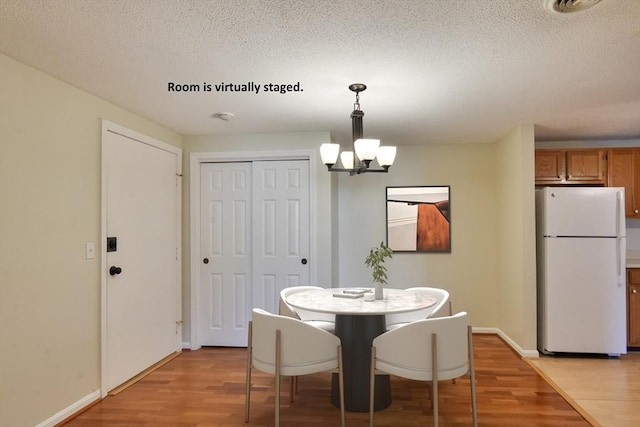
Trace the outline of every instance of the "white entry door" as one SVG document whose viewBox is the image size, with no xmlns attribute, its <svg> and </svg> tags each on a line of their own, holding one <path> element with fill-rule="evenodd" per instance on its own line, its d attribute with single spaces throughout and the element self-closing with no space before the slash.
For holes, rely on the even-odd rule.
<svg viewBox="0 0 640 427">
<path fill-rule="evenodd" d="M 277 313 L 279 293 L 284 287 L 309 284 L 310 221 L 309 174 L 308 160 L 290 161 L 263 161 L 201 164 L 201 196 L 201 252 L 199 316 L 199 336 L 201 345 L 228 346 L 246 346 L 247 326 L 253 306 Z"/>
<path fill-rule="evenodd" d="M 104 328 L 103 333 L 103 394 L 114 388 L 179 349 L 181 338 L 181 313 L 179 251 L 179 169 L 181 153 L 179 149 L 169 146 L 165 149 L 107 130 L 103 132 L 103 175 L 106 209 L 106 256 L 103 313 Z"/>
</svg>

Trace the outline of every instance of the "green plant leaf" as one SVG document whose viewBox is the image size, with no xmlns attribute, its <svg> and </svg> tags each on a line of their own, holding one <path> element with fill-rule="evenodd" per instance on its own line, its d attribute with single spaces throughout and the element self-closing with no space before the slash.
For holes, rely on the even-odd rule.
<svg viewBox="0 0 640 427">
<path fill-rule="evenodd" d="M 387 270 L 384 264 L 386 258 L 392 258 L 393 251 L 381 241 L 380 246 L 370 249 L 368 256 L 365 259 L 365 266 L 372 268 L 372 276 L 374 281 L 383 284 L 387 283 L 386 279 L 388 278 L 387 274 Z"/>
</svg>

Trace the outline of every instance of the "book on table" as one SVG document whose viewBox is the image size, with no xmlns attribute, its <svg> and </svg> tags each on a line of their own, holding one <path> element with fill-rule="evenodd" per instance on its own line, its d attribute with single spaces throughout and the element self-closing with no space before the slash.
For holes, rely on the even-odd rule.
<svg viewBox="0 0 640 427">
<path fill-rule="evenodd" d="M 347 298 L 351 298 L 353 299 L 363 297 L 364 294 L 373 291 L 369 288 L 346 288 L 338 292 L 334 292 L 333 296 L 336 297 Z"/>
<path fill-rule="evenodd" d="M 364 294 L 345 293 L 341 293 L 340 292 L 336 293 L 332 293 L 334 297 L 345 298 L 353 299 L 362 298 Z"/>
<path fill-rule="evenodd" d="M 342 292 L 346 294 L 357 294 L 361 295 L 368 292 L 370 292 L 373 290 L 370 288 L 347 288 L 342 290 Z"/>
</svg>

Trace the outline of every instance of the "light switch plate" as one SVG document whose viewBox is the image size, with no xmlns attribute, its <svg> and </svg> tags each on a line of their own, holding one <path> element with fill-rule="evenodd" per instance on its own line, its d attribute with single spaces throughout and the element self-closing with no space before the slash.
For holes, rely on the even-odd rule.
<svg viewBox="0 0 640 427">
<path fill-rule="evenodd" d="M 94 242 L 86 242 L 85 245 L 85 249 L 86 259 L 94 259 L 95 257 L 95 246 Z"/>
</svg>

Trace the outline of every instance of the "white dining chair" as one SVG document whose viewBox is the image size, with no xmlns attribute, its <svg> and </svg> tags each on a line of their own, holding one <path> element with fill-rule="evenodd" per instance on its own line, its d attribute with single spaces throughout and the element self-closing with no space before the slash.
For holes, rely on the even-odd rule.
<svg viewBox="0 0 640 427">
<path fill-rule="evenodd" d="M 249 422 L 250 406 L 251 377 L 252 367 L 265 373 L 275 375 L 275 426 L 278 427 L 280 422 L 280 385 L 282 376 L 294 376 L 303 375 L 326 371 L 337 372 L 339 379 L 341 426 L 345 426 L 344 401 L 344 386 L 341 339 L 330 333 L 290 317 L 272 314 L 260 309 L 255 308 L 252 312 L 252 319 L 249 323 L 248 333 L 246 384 L 245 422 Z"/>
<path fill-rule="evenodd" d="M 435 313 L 443 313 L 449 301 L 449 292 L 443 289 L 430 287 L 413 287 L 405 290 L 407 291 L 422 292 L 436 299 L 436 304 L 427 308 L 403 313 L 397 313 L 387 314 L 385 318 L 386 326 L 386 330 L 391 330 L 411 322 L 418 320 L 422 320 L 432 316 Z"/>
<path fill-rule="evenodd" d="M 296 293 L 312 290 L 320 290 L 324 288 L 313 286 L 294 286 L 285 288 L 280 292 L 279 311 L 280 315 L 296 318 L 312 326 L 334 333 L 335 329 L 335 314 L 329 313 L 319 313 L 293 307 L 286 302 L 287 297 Z"/>
<path fill-rule="evenodd" d="M 286 288 L 280 292 L 279 307 L 279 315 L 290 317 L 301 320 L 298 310 L 305 318 L 304 322 L 312 326 L 317 327 L 331 333 L 335 333 L 335 314 L 329 314 L 313 313 L 307 310 L 294 308 L 286 302 L 286 297 L 297 293 L 312 290 L 320 290 L 324 288 L 316 286 L 295 286 Z M 290 402 L 293 402 L 293 394 L 298 392 L 298 380 L 297 376 L 292 376 L 290 386 Z"/>
<path fill-rule="evenodd" d="M 468 324 L 468 317 L 465 311 L 452 316 L 425 319 L 413 322 L 384 333 L 373 340 L 371 351 L 370 382 L 370 427 L 373 427 L 373 405 L 375 392 L 374 387 L 375 374 L 389 374 L 415 380 L 431 382 L 434 426 L 438 427 L 438 381 L 457 378 L 470 373 L 471 402 L 473 422 L 473 426 L 477 427 L 477 413 L 475 375 L 471 327 Z"/>
</svg>

